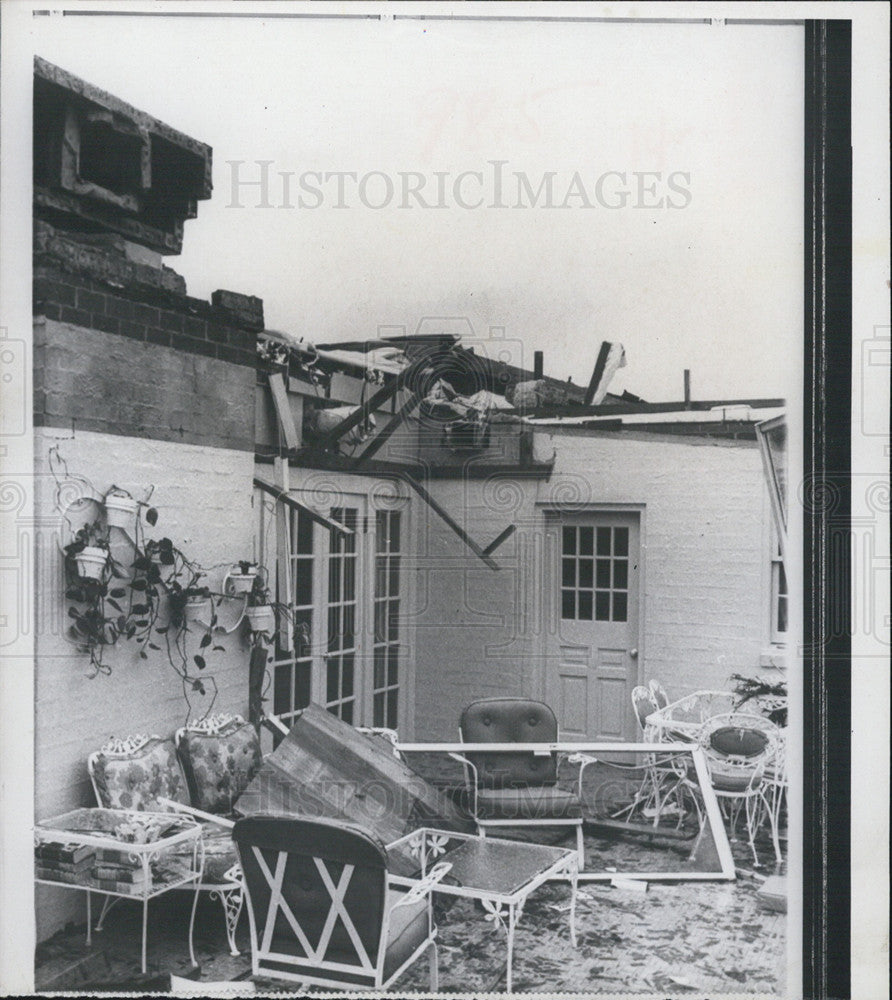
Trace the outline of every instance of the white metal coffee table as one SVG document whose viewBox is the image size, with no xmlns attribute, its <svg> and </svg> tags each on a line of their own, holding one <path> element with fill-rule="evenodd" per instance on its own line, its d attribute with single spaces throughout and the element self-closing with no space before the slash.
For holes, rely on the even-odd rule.
<svg viewBox="0 0 892 1000">
<path fill-rule="evenodd" d="M 435 863 L 446 862 L 452 866 L 445 880 L 438 883 L 434 890 L 441 894 L 478 900 L 493 921 L 504 929 L 507 935 L 507 991 L 511 993 L 514 938 L 517 924 L 529 895 L 548 880 L 567 880 L 570 885 L 569 931 L 572 944 L 576 945 L 575 916 L 579 869 L 577 850 L 426 828 L 420 828 L 388 845 L 388 849 L 399 845 L 406 846 L 418 859 L 421 876 Z"/>
</svg>

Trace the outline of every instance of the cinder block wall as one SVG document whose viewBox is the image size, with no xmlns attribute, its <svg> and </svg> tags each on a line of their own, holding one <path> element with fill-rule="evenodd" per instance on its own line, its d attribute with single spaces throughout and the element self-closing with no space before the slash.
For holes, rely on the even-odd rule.
<svg viewBox="0 0 892 1000">
<path fill-rule="evenodd" d="M 148 537 L 167 537 L 209 572 L 204 583 L 217 590 L 233 561 L 253 557 L 254 367 L 253 332 L 232 325 L 243 345 L 234 349 L 213 317 L 190 317 L 203 327 L 189 326 L 188 300 L 171 299 L 168 308 L 120 297 L 105 286 L 89 287 L 91 279 L 61 271 L 49 278 L 45 270 L 35 281 L 35 328 L 36 624 L 36 819 L 93 802 L 85 758 L 111 735 L 142 733 L 169 736 L 191 716 L 205 714 L 211 699 L 190 691 L 192 710 L 186 705 L 181 684 L 163 652 L 151 652 L 141 661 L 134 644 L 123 642 L 110 651 L 111 676 L 88 677 L 89 659 L 66 640 L 67 606 L 62 547 L 71 536 L 57 510 L 79 493 L 94 489 L 99 497 L 114 483 L 141 500 L 149 494 L 160 515 L 156 526 L 145 529 Z M 212 710 L 246 713 L 249 648 L 242 628 L 219 638 L 226 652 L 208 652 L 206 674 L 213 675 L 219 691 Z M 43 939 L 70 920 L 83 921 L 83 896 L 40 886 L 37 903 L 38 939 Z M 131 553 L 123 536 L 114 530 L 111 543 L 122 561 Z M 226 604 L 219 610 L 221 624 L 232 625 L 238 608 Z M 123 301 L 134 318 L 115 322 L 110 313 Z M 67 472 L 57 463 L 50 469 L 51 448 L 66 462 Z M 78 528 L 89 511 L 72 511 L 73 527 Z M 164 331 L 178 317 L 184 332 Z"/>
<path fill-rule="evenodd" d="M 511 522 L 518 532 L 493 554 L 502 569 L 493 572 L 474 556 L 439 518 L 419 503 L 417 586 L 416 729 L 428 739 L 454 738 L 460 709 L 475 698 L 506 694 L 540 696 L 544 686 L 538 636 L 542 617 L 544 558 L 541 541 L 545 507 L 570 500 L 585 504 L 644 504 L 642 601 L 643 643 L 639 658 L 640 681 L 658 677 L 674 697 L 702 688 L 726 688 L 731 672 L 757 670 L 761 651 L 769 641 L 769 511 L 756 444 L 652 435 L 562 433 L 553 437 L 556 459 L 553 475 L 547 480 L 436 481 L 437 499 L 483 547 Z"/>
</svg>

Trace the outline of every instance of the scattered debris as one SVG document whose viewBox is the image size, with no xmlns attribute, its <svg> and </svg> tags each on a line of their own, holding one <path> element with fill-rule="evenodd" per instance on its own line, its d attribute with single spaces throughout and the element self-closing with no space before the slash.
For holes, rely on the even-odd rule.
<svg viewBox="0 0 892 1000">
<path fill-rule="evenodd" d="M 615 888 L 640 893 L 644 893 L 648 891 L 648 884 L 646 880 L 631 879 L 618 877 L 611 879 L 610 884 Z"/>
<path fill-rule="evenodd" d="M 785 876 L 773 876 L 766 879 L 762 886 L 757 890 L 757 896 L 761 905 L 767 909 L 785 913 L 787 909 L 787 889 Z"/>
<path fill-rule="evenodd" d="M 323 408 L 307 408 L 304 428 L 308 438 L 312 439 L 330 435 L 332 431 L 360 410 L 360 406 L 342 406 Z M 374 415 L 368 413 L 361 422 L 352 427 L 348 427 L 341 438 L 342 442 L 348 445 L 355 445 L 361 443 L 367 439 L 376 425 L 376 419 Z"/>
<path fill-rule="evenodd" d="M 513 386 L 506 389 L 505 396 L 506 400 L 517 409 L 535 409 L 542 406 L 555 405 L 566 405 L 569 401 L 568 393 L 563 389 L 544 379 L 521 381 Z"/>
</svg>

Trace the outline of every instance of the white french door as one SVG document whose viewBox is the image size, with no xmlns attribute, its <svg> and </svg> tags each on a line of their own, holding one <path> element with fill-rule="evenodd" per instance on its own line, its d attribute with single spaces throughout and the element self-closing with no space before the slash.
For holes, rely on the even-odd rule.
<svg viewBox="0 0 892 1000">
<path fill-rule="evenodd" d="M 300 628 L 291 651 L 277 643 L 271 664 L 273 677 L 272 710 L 287 724 L 312 700 L 351 725 L 399 728 L 406 718 L 408 691 L 400 610 L 405 597 L 402 552 L 406 531 L 404 509 L 377 509 L 369 516 L 366 496 L 345 494 L 325 514 L 351 531 L 347 534 L 317 525 L 304 511 L 289 511 L 291 598 L 294 617 Z"/>
</svg>

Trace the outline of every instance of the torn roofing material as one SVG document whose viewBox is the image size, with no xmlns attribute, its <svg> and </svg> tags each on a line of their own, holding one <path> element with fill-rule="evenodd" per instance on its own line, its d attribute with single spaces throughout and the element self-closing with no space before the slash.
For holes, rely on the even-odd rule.
<svg viewBox="0 0 892 1000">
<path fill-rule="evenodd" d="M 707 408 L 685 409 L 683 404 L 677 404 L 667 409 L 641 409 L 636 412 L 610 413 L 565 414 L 549 416 L 530 416 L 523 418 L 525 422 L 534 426 L 549 427 L 584 427 L 605 424 L 620 425 L 624 427 L 647 426 L 670 423 L 677 424 L 695 424 L 718 423 L 732 421 L 756 424 L 760 421 L 778 417 L 784 413 L 784 404 L 782 400 L 769 400 L 765 406 L 744 401 L 709 404 Z"/>
<path fill-rule="evenodd" d="M 422 358 L 427 359 L 431 367 L 467 405 L 476 408 L 485 401 L 487 409 L 534 408 L 544 405 L 582 406 L 587 392 L 582 387 L 515 366 L 462 345 L 458 337 L 452 334 L 413 336 L 404 335 L 319 343 L 278 330 L 265 330 L 260 340 L 260 352 L 267 357 L 274 353 L 280 363 L 289 363 L 295 377 L 308 374 L 329 376 L 338 371 L 373 381 L 381 381 L 400 374 L 409 365 Z M 605 343 L 611 363 L 600 368 L 598 394 L 603 404 L 619 403 L 622 397 L 606 393 L 607 384 L 625 357 L 622 345 Z"/>
<path fill-rule="evenodd" d="M 300 712 L 288 734 L 266 761 L 238 801 L 237 808 L 245 816 L 270 813 L 282 815 L 309 814 L 366 825 L 387 844 L 421 826 L 471 832 L 473 823 L 451 800 L 395 756 L 390 745 L 364 735 L 313 702 Z M 407 848 L 397 850 L 390 859 L 397 873 L 410 875 L 417 870 L 418 861 Z"/>
</svg>

